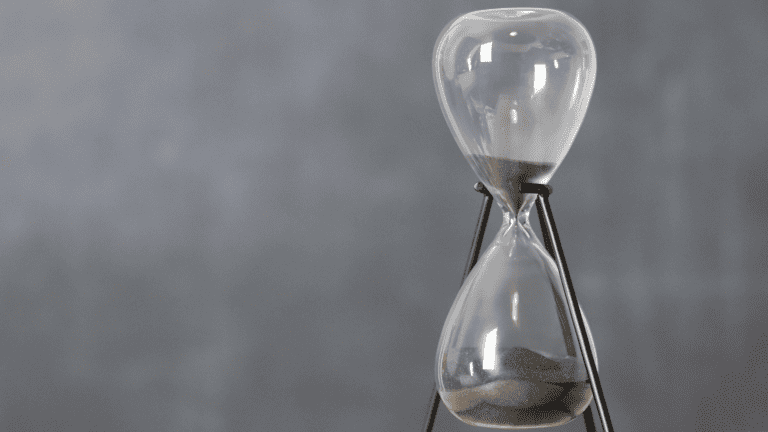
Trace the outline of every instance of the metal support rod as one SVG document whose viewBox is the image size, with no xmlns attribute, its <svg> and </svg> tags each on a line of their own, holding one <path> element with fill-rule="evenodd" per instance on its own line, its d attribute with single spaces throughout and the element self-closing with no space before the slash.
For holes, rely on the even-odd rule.
<svg viewBox="0 0 768 432">
<path fill-rule="evenodd" d="M 484 196 L 483 203 L 474 235 L 469 255 L 462 278 L 462 285 L 471 270 L 476 264 L 479 258 L 479 254 L 481 249 L 489 217 L 490 211 L 492 207 L 493 198 L 491 194 L 481 182 L 477 182 L 474 187 L 476 191 L 482 193 Z"/>
<path fill-rule="evenodd" d="M 477 262 L 482 244 L 490 212 L 492 205 L 493 197 L 484 185 L 480 181 L 474 185 L 475 190 L 484 195 L 483 203 L 474 234 L 467 263 L 462 278 L 462 284 L 471 270 Z M 430 408 L 425 422 L 424 431 L 431 432 L 435 422 L 436 416 L 440 403 L 440 397 L 435 383 L 432 391 L 430 401 Z"/>
<path fill-rule="evenodd" d="M 576 325 L 576 334 L 590 380 L 595 402 L 604 432 L 614 432 L 599 378 L 595 360 L 595 354 L 588 342 L 585 322 L 581 313 L 568 269 L 564 258 L 564 254 L 556 228 L 548 197 L 551 192 L 551 186 L 524 183 L 519 187 L 522 193 L 538 193 L 537 209 L 543 222 L 542 231 L 544 236 L 549 238 L 550 247 L 553 247 L 553 257 L 557 263 L 572 320 Z"/>
<path fill-rule="evenodd" d="M 549 232 L 546 228 L 547 226 L 547 222 L 543 208 L 542 201 L 537 199 L 536 202 L 538 216 L 542 233 L 543 241 L 545 247 L 550 256 L 555 257 L 555 250 Z M 595 424 L 592 409 L 592 405 L 591 403 L 582 414 L 585 424 L 586 430 L 589 432 L 596 432 Z M 546 184 L 541 186 L 545 186 L 548 194 L 552 194 L 552 188 Z"/>
</svg>

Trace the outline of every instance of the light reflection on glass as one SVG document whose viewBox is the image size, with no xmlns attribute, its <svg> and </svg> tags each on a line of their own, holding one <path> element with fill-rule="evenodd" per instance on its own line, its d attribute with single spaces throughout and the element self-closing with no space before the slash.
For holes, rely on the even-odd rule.
<svg viewBox="0 0 768 432">
<path fill-rule="evenodd" d="M 482 44 L 480 48 L 480 62 L 486 63 L 492 61 L 491 53 L 492 51 L 492 42 L 487 42 L 489 43 Z"/>
<path fill-rule="evenodd" d="M 533 85 L 534 89 L 534 93 L 538 93 L 545 87 L 546 83 L 546 64 L 534 64 L 534 81 Z"/>
<path fill-rule="evenodd" d="M 569 105 L 569 109 L 573 107 L 577 100 L 577 99 L 581 93 L 581 87 L 580 76 L 581 72 L 578 68 L 576 71 L 576 78 L 574 81 L 574 86 L 572 94 L 570 100 Z"/>
<path fill-rule="evenodd" d="M 467 61 L 468 71 L 472 71 L 472 60 L 480 46 L 475 46 L 472 50 L 467 57 Z"/>
<path fill-rule="evenodd" d="M 498 327 L 487 334 L 485 340 L 483 354 L 483 370 L 491 370 L 495 369 L 496 351 L 497 337 L 497 333 Z"/>
<path fill-rule="evenodd" d="M 519 326 L 518 319 L 519 292 L 518 294 L 517 290 L 513 295 L 512 300 L 512 319 L 515 326 Z"/>
</svg>

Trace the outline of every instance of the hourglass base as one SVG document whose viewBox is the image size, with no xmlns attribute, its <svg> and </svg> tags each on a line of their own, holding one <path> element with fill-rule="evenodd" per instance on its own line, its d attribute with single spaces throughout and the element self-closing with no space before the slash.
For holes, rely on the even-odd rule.
<svg viewBox="0 0 768 432">
<path fill-rule="evenodd" d="M 591 386 L 587 381 L 577 382 L 551 382 L 519 380 L 514 379 L 497 381 L 473 388 L 456 391 L 441 392 L 441 396 L 448 407 L 455 407 L 451 411 L 462 421 L 471 425 L 509 429 L 556 426 L 566 424 L 582 413 L 592 400 Z"/>
</svg>

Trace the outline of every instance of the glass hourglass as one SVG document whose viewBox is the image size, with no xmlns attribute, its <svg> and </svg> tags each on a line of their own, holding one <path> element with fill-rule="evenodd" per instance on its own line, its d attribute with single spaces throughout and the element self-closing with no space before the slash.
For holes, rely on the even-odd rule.
<svg viewBox="0 0 768 432">
<path fill-rule="evenodd" d="M 576 19 L 560 11 L 534 8 L 508 8 L 477 11 L 457 17 L 444 28 L 433 50 L 433 76 L 441 108 L 454 137 L 469 164 L 494 197 L 503 211 L 503 223 L 496 237 L 466 279 L 448 315 L 440 337 L 436 359 L 437 390 L 446 407 L 459 419 L 471 425 L 508 429 L 564 425 L 586 409 L 594 396 L 567 306 L 557 265 L 538 239 L 528 220 L 536 195 L 521 193 L 520 183 L 548 183 L 570 147 L 585 115 L 594 84 L 596 65 L 594 46 L 586 30 Z"/>
</svg>

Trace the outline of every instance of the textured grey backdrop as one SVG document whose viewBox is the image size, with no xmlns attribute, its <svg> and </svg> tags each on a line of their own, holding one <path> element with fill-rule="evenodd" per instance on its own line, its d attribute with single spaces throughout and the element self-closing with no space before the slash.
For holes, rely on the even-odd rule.
<svg viewBox="0 0 768 432">
<path fill-rule="evenodd" d="M 551 7 L 571 13 L 589 29 L 597 49 L 598 71 L 592 102 L 576 141 L 553 181 L 552 203 L 575 285 L 595 336 L 603 385 L 616 428 L 621 431 L 768 430 L 768 208 L 766 176 L 768 165 L 768 7 L 765 2 L 601 1 L 271 1 L 178 1 L 18 0 L 0 4 L 0 431 L 417 431 L 421 426 L 433 378 L 433 360 L 441 327 L 458 288 L 481 198 L 472 188 L 476 179 L 449 133 L 435 97 L 430 68 L 433 45 L 442 27 L 455 16 L 476 9 L 521 6 Z M 441 410 L 436 431 L 475 431 Z M 488 238 L 498 230 L 501 214 L 494 208 Z M 581 419 L 556 430 L 582 431 Z"/>
</svg>

